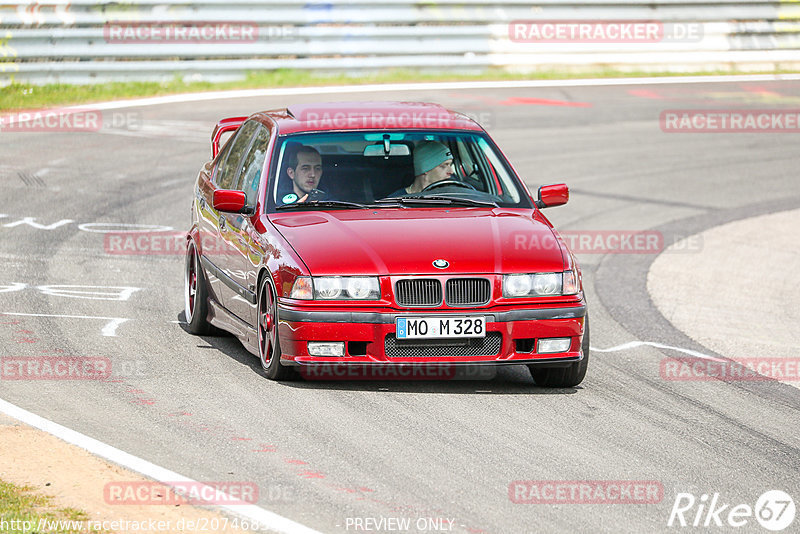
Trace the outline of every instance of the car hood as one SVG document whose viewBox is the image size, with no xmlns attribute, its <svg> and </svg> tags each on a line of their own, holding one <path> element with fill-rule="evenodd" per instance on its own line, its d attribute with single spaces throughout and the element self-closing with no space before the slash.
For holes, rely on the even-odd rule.
<svg viewBox="0 0 800 534">
<path fill-rule="evenodd" d="M 551 272 L 564 270 L 564 262 L 561 247 L 548 224 L 534 218 L 534 211 L 473 208 L 409 208 L 403 209 L 384 208 L 371 210 L 345 210 L 271 214 L 270 220 L 287 240 L 314 276 L 327 275 L 371 274 L 384 275 L 482 273 Z M 444 270 L 433 267 L 433 261 L 441 258 L 450 263 Z"/>
</svg>

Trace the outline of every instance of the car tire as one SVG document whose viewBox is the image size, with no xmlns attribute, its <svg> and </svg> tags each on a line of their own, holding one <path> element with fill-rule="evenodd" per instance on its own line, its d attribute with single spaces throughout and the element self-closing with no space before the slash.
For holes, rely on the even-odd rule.
<svg viewBox="0 0 800 534">
<path fill-rule="evenodd" d="M 265 275 L 260 283 L 257 302 L 257 315 L 258 349 L 260 363 L 266 377 L 272 380 L 288 380 L 294 377 L 293 369 L 281 363 L 281 350 L 278 329 L 277 302 L 274 289 L 270 281 L 269 275 Z"/>
<path fill-rule="evenodd" d="M 536 365 L 528 365 L 530 372 L 536 384 L 543 387 L 572 387 L 576 386 L 582 382 L 586 374 L 588 366 L 590 350 L 590 342 L 589 319 L 588 314 L 585 318 L 585 328 L 581 348 L 583 358 L 579 361 L 573 363 L 566 367 L 540 367 Z"/>
<path fill-rule="evenodd" d="M 196 335 L 207 335 L 213 331 L 213 327 L 207 322 L 208 304 L 208 293 L 205 277 L 194 242 L 190 241 L 187 248 L 185 271 L 185 317 L 189 333 Z"/>
</svg>

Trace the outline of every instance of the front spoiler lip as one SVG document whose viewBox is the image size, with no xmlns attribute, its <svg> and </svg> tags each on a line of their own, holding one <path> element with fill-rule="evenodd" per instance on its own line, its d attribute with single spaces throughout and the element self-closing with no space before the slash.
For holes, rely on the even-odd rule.
<svg viewBox="0 0 800 534">
<path fill-rule="evenodd" d="M 480 308 L 472 310 L 448 310 L 433 309 L 416 311 L 412 310 L 399 312 L 395 310 L 384 312 L 363 312 L 300 310 L 294 309 L 278 304 L 279 320 L 289 322 L 342 323 L 380 324 L 394 324 L 397 317 L 403 317 L 425 315 L 483 315 L 487 318 L 487 322 L 507 322 L 583 318 L 586 314 L 586 304 L 581 304 L 571 306 L 547 308 L 529 308 L 496 312 L 490 312 Z"/>
<path fill-rule="evenodd" d="M 386 361 L 363 360 L 353 361 L 343 358 L 337 359 L 306 361 L 308 360 L 281 360 L 283 365 L 302 366 L 336 365 L 353 366 L 393 366 L 402 367 L 425 366 L 439 366 L 443 367 L 458 366 L 497 366 L 543 364 L 562 363 L 572 363 L 580 361 L 584 358 L 582 353 L 577 357 L 551 358 L 545 358 L 525 360 L 495 360 L 473 361 L 399 361 L 395 359 Z"/>
</svg>

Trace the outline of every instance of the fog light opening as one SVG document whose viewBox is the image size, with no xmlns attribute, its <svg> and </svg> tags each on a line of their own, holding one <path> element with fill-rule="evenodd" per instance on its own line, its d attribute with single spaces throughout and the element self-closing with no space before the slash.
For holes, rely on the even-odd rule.
<svg viewBox="0 0 800 534">
<path fill-rule="evenodd" d="M 535 345 L 535 338 L 525 338 L 523 339 L 515 339 L 515 348 L 517 353 L 532 353 Z"/>
<path fill-rule="evenodd" d="M 359 342 L 350 341 L 348 344 L 348 354 L 351 356 L 367 356 L 367 342 L 357 341 Z"/>
<path fill-rule="evenodd" d="M 344 356 L 344 349 L 345 345 L 344 342 L 308 342 L 308 353 L 312 356 L 317 356 L 340 357 Z"/>
<path fill-rule="evenodd" d="M 547 338 L 539 339 L 537 346 L 537 353 L 542 354 L 550 354 L 567 352 L 571 345 L 571 338 L 567 337 L 568 338 Z"/>
</svg>

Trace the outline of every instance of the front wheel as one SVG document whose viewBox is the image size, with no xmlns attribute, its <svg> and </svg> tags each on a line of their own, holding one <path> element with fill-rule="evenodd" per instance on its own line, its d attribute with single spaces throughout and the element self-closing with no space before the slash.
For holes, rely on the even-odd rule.
<svg viewBox="0 0 800 534">
<path fill-rule="evenodd" d="M 281 364 L 281 351 L 278 333 L 277 302 L 272 286 L 269 281 L 269 274 L 262 279 L 258 295 L 258 309 L 257 324 L 259 357 L 262 368 L 268 379 L 275 380 L 286 380 L 292 377 L 292 369 Z"/>
<path fill-rule="evenodd" d="M 540 367 L 536 365 L 528 365 L 529 369 L 532 376 L 537 385 L 544 387 L 572 387 L 576 386 L 582 382 L 586 374 L 588 366 L 590 347 L 589 319 L 587 314 L 585 318 L 585 329 L 581 349 L 583 357 L 580 361 L 573 363 L 566 367 Z"/>
</svg>

